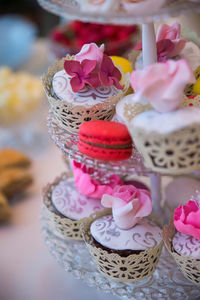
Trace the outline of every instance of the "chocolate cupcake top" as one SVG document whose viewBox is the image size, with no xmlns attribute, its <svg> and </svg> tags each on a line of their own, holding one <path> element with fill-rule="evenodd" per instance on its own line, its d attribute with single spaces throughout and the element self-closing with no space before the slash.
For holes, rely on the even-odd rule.
<svg viewBox="0 0 200 300">
<path fill-rule="evenodd" d="M 188 256 L 195 259 L 200 259 L 200 239 L 197 239 L 192 236 L 183 234 L 184 233 L 177 232 L 173 239 L 173 246 L 176 252 L 181 255 L 186 256 Z"/>
<path fill-rule="evenodd" d="M 112 216 L 108 215 L 94 221 L 91 225 L 90 230 L 91 234 L 96 241 L 103 246 L 115 250 L 145 250 L 153 248 L 159 244 L 162 240 L 161 233 L 161 229 L 156 225 L 150 221 L 146 219 L 141 220 L 133 227 L 131 229 L 125 230 L 120 229 L 116 224 Z"/>
<path fill-rule="evenodd" d="M 52 202 L 54 206 L 57 210 L 59 212 L 64 216 L 69 218 L 73 220 L 79 220 L 83 218 L 87 217 L 95 211 L 103 209 L 103 207 L 98 199 L 89 198 L 89 197 L 80 194 L 78 190 L 76 189 L 73 178 L 69 178 L 62 181 L 53 189 L 52 194 Z"/>
</svg>

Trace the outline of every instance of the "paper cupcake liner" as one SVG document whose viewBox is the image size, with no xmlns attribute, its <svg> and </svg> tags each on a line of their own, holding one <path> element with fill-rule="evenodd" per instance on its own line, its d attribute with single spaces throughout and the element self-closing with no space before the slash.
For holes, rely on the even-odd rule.
<svg viewBox="0 0 200 300">
<path fill-rule="evenodd" d="M 57 234 L 61 237 L 65 239 L 80 240 L 82 240 L 82 234 L 80 228 L 81 225 L 84 219 L 81 219 L 77 221 L 76 220 L 72 220 L 60 214 L 55 208 L 52 203 L 52 193 L 53 189 L 57 186 L 59 182 L 67 178 L 71 178 L 71 172 L 68 173 L 64 173 L 59 177 L 51 184 L 49 184 L 44 188 L 43 193 L 43 202 L 46 214 L 47 222 L 49 227 L 56 231 Z"/>
<path fill-rule="evenodd" d="M 111 214 L 110 210 L 105 209 L 104 211 L 98 212 L 93 214 L 86 220 L 82 223 L 81 227 L 83 238 L 94 260 L 97 265 L 99 271 L 104 275 L 113 280 L 120 282 L 136 282 L 144 279 L 152 275 L 158 262 L 160 256 L 162 251 L 163 242 L 151 249 L 143 251 L 139 254 L 133 254 L 126 257 L 122 257 L 117 253 L 109 253 L 106 249 L 104 250 L 99 247 L 96 247 L 93 242 L 94 240 L 90 233 L 90 226 L 93 221 L 103 216 Z"/>
<path fill-rule="evenodd" d="M 182 105 L 184 107 L 192 106 L 195 107 L 200 107 L 200 95 L 196 95 L 196 96 L 193 97 L 195 98 L 191 98 L 191 99 L 187 97 L 184 97 L 184 99 Z"/>
<path fill-rule="evenodd" d="M 148 110 L 152 109 L 151 105 L 150 104 L 144 105 L 138 102 L 139 103 L 124 103 L 123 106 L 123 119 L 127 125 L 130 121 L 139 114 Z"/>
<path fill-rule="evenodd" d="M 117 95 L 108 98 L 102 103 L 98 103 L 91 107 L 86 107 L 79 105 L 74 105 L 65 101 L 56 99 L 52 95 L 52 83 L 53 77 L 58 71 L 63 70 L 64 60 L 70 60 L 74 59 L 74 56 L 67 55 L 66 57 L 60 60 L 55 62 L 48 70 L 47 74 L 43 75 L 42 80 L 43 86 L 52 110 L 60 126 L 65 129 L 71 132 L 78 132 L 79 126 L 83 123 L 87 121 L 96 120 L 106 120 L 110 121 L 113 117 L 115 112 L 115 106 L 118 101 L 125 95 L 128 89 L 129 85 L 128 78 L 125 77 L 125 81 L 123 83 L 125 86 L 124 90 L 119 92 Z"/>
<path fill-rule="evenodd" d="M 177 175 L 189 173 L 196 170 L 196 169 L 200 168 L 200 135 L 199 137 L 200 125 L 198 124 L 193 124 L 181 130 L 175 131 L 169 134 L 163 135 L 155 132 L 149 133 L 140 128 L 135 127 L 132 132 L 132 136 L 136 147 L 143 157 L 145 166 L 151 169 L 156 172 L 163 174 Z"/>
<path fill-rule="evenodd" d="M 163 231 L 162 234 L 163 240 L 167 249 L 171 255 L 172 255 L 183 274 L 187 279 L 195 284 L 200 285 L 200 260 L 189 258 L 191 257 L 179 255 L 174 249 L 172 243 L 173 238 L 176 232 L 173 221 L 173 218 L 172 218 L 169 225 L 165 226 Z"/>
<path fill-rule="evenodd" d="M 132 69 L 135 70 L 135 66 L 137 58 L 140 54 L 141 52 L 141 50 L 132 50 L 130 54 L 129 55 L 129 60 L 131 63 Z"/>
</svg>

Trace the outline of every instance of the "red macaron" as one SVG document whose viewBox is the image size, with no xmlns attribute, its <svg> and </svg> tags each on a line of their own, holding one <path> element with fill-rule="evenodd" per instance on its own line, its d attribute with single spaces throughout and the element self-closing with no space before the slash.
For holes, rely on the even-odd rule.
<svg viewBox="0 0 200 300">
<path fill-rule="evenodd" d="M 79 139 L 78 148 L 80 152 L 94 158 L 109 161 L 118 161 L 127 159 L 131 156 L 132 152 L 132 140 L 130 135 L 126 126 L 120 123 L 109 121 L 98 120 L 94 121 L 84 122 L 79 128 Z"/>
</svg>

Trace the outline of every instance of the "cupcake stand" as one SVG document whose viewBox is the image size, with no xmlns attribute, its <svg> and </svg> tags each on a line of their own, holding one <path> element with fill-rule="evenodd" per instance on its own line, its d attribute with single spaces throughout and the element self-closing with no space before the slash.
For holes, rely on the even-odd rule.
<svg viewBox="0 0 200 300">
<path fill-rule="evenodd" d="M 155 272 L 152 276 L 142 281 L 135 283 L 121 283 L 112 281 L 102 275 L 97 269 L 95 265 L 92 261 L 89 253 L 83 242 L 66 240 L 58 236 L 53 229 L 47 224 L 46 219 L 45 210 L 41 209 L 41 217 L 42 233 L 46 244 L 49 250 L 59 263 L 76 278 L 80 279 L 88 285 L 97 289 L 122 297 L 133 299 L 186 299 L 191 300 L 196 299 L 200 299 L 200 287 L 194 285 L 185 279 L 172 258 L 164 248 Z M 60 16 L 70 19 L 78 19 L 83 21 L 129 25 L 138 23 L 142 24 L 143 56 L 144 66 L 151 64 L 156 62 L 156 47 L 154 26 L 154 22 L 163 20 L 180 15 L 200 11 L 200 5 L 199 1 L 180 0 L 175 1 L 153 14 L 143 15 L 132 15 L 128 13 L 117 12 L 97 14 L 81 13 L 77 0 L 38 0 L 41 5 L 47 10 Z M 93 174 L 94 178 L 105 178 L 104 183 L 106 180 L 106 174 L 116 174 L 122 177 L 131 175 L 146 176 L 150 177 L 152 197 L 155 210 L 164 216 L 160 203 L 162 196 L 161 176 L 144 167 L 142 158 L 135 148 L 132 157 L 128 160 L 116 163 L 99 161 L 85 156 L 78 151 L 78 135 L 69 133 L 58 125 L 53 113 L 49 111 L 47 122 L 50 136 L 57 146 L 63 151 L 66 158 L 71 158 L 99 171 Z"/>
</svg>

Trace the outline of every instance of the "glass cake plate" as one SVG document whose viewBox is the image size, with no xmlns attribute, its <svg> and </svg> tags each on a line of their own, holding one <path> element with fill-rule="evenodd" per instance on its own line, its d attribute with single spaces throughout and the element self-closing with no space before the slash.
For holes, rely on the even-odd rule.
<svg viewBox="0 0 200 300">
<path fill-rule="evenodd" d="M 103 12 L 89 13 L 81 12 L 79 4 L 77 0 L 38 0 L 39 4 L 45 9 L 53 13 L 71 20 L 76 20 L 76 19 L 84 21 L 105 23 L 120 24 L 127 24 L 142 23 L 155 22 L 159 21 L 180 15 L 196 12 L 200 11 L 200 2 L 197 0 L 177 0 L 170 4 L 165 7 L 159 9 L 154 13 L 149 12 L 148 14 L 138 15 L 133 16 L 131 13 L 125 12 L 112 12 L 108 11 L 107 13 Z"/>
<path fill-rule="evenodd" d="M 126 176 L 127 174 L 143 176 L 148 176 L 149 174 L 153 174 L 153 171 L 149 169 L 144 167 L 143 163 L 142 158 L 135 148 L 133 151 L 132 157 L 130 159 L 118 162 L 109 162 L 93 159 L 79 152 L 78 147 L 78 134 L 74 134 L 67 131 L 60 126 L 58 124 L 56 120 L 52 111 L 49 112 L 47 119 L 47 125 L 49 133 L 52 139 L 57 146 L 70 158 L 76 161 L 98 170 L 107 171 L 120 176 Z"/>
<path fill-rule="evenodd" d="M 104 292 L 112 294 L 121 297 L 126 297 L 135 300 L 150 300 L 148 299 L 157 300 L 155 299 L 164 300 L 172 299 L 181 300 L 198 300 L 200 293 L 200 287 L 194 285 L 185 279 L 172 258 L 165 248 L 164 248 L 157 267 L 156 270 L 152 276 L 142 281 L 135 283 L 121 283 L 110 280 L 97 271 L 96 265 L 93 262 L 84 242 L 67 240 L 63 239 L 55 234 L 54 230 L 48 226 L 46 222 L 45 210 L 41 209 L 41 229 L 45 243 L 51 254 L 55 257 L 57 261 L 65 270 L 73 275 L 77 279 L 81 280 L 88 285 Z"/>
</svg>

